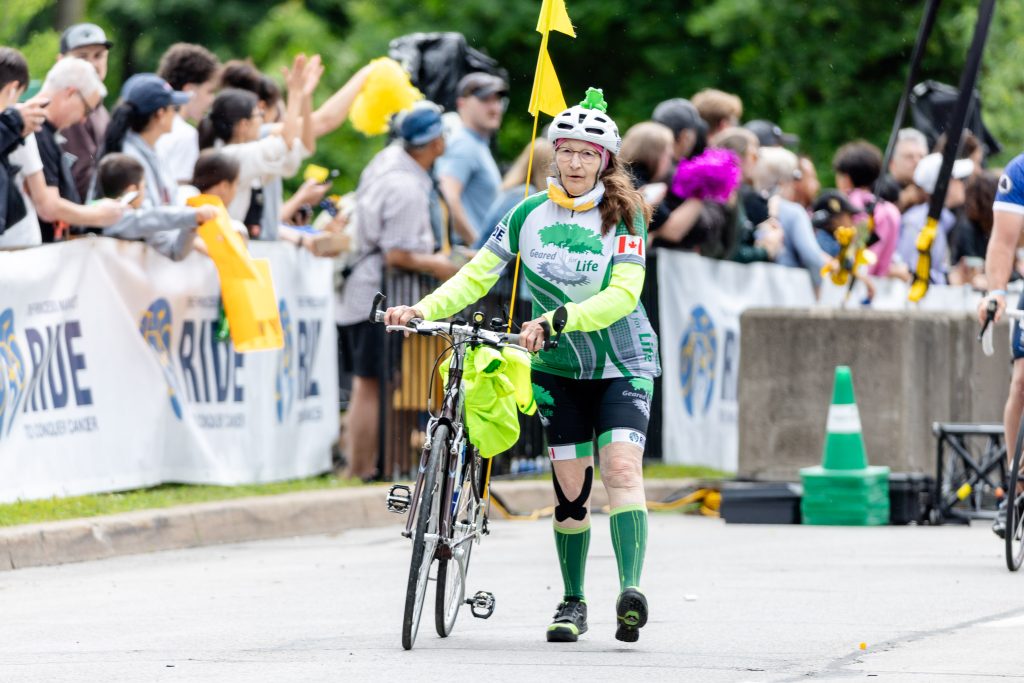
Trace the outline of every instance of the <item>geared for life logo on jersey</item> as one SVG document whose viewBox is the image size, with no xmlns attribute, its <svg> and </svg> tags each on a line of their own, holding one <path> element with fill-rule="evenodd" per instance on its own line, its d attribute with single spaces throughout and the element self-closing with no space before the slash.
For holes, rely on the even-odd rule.
<svg viewBox="0 0 1024 683">
<path fill-rule="evenodd" d="M 645 417 L 650 418 L 650 406 L 653 395 L 653 381 L 646 378 L 637 377 L 629 379 L 631 391 L 624 392 L 624 396 L 631 399 L 634 405 Z"/>
<path fill-rule="evenodd" d="M 551 253 L 550 260 L 541 263 L 538 268 L 542 275 L 551 280 L 560 284 L 573 286 L 590 284 L 590 278 L 588 274 L 596 271 L 597 265 L 594 261 L 576 256 L 588 254 L 597 255 L 601 254 L 603 246 L 600 236 L 578 224 L 556 223 L 540 230 L 539 236 L 542 244 L 547 247 L 557 247 L 565 250 L 566 254 Z"/>
<path fill-rule="evenodd" d="M 642 237 L 636 236 L 622 235 L 617 238 L 616 255 L 632 255 L 644 257 L 644 241 Z"/>
<path fill-rule="evenodd" d="M 717 354 L 717 339 L 713 322 L 709 314 L 703 306 L 697 305 L 691 311 L 680 345 L 680 379 L 685 409 L 690 416 L 706 414 L 709 410 L 713 395 Z"/>
<path fill-rule="evenodd" d="M 14 312 L 9 308 L 0 313 L 0 439 L 10 432 L 26 389 L 27 379 L 24 359 L 14 329 Z"/>
</svg>

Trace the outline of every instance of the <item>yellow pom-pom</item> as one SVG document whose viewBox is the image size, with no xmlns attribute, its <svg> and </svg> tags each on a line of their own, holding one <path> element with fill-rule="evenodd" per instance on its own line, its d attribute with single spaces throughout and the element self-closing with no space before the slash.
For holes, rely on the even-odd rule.
<svg viewBox="0 0 1024 683">
<path fill-rule="evenodd" d="M 867 646 L 868 645 L 864 642 L 862 642 L 859 644 L 859 648 L 862 650 L 866 650 Z"/>
<path fill-rule="evenodd" d="M 422 93 L 412 85 L 409 76 L 399 63 L 389 58 L 385 57 L 371 61 L 371 69 L 364 86 L 354 101 L 349 117 L 355 129 L 369 136 L 379 135 L 387 132 L 390 119 L 394 114 L 407 108 L 424 97 Z"/>
</svg>

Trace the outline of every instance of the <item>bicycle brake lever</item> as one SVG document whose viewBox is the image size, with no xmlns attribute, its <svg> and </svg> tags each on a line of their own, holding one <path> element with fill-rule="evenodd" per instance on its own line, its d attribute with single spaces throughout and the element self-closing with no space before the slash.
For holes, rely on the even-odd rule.
<svg viewBox="0 0 1024 683">
<path fill-rule="evenodd" d="M 978 340 L 982 345 L 983 353 L 987 356 L 992 356 L 994 353 L 993 336 L 993 324 L 998 303 L 993 299 L 988 302 L 986 320 L 978 336 Z"/>
</svg>

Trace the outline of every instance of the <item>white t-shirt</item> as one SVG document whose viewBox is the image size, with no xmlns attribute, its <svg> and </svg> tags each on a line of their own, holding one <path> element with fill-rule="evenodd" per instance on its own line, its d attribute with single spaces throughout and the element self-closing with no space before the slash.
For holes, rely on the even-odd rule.
<svg viewBox="0 0 1024 683">
<path fill-rule="evenodd" d="M 192 180 L 195 164 L 200 154 L 197 130 L 189 124 L 180 115 L 176 115 L 173 122 L 171 131 L 158 139 L 155 148 L 160 161 L 170 172 L 176 181 L 188 183 Z"/>
<path fill-rule="evenodd" d="M 42 172 L 43 167 L 34 133 L 25 138 L 24 144 L 18 146 L 8 156 L 9 163 L 21 167 L 13 179 L 16 184 L 24 202 L 26 210 L 26 216 L 15 224 L 8 227 L 0 236 L 0 248 L 36 246 L 42 244 L 41 232 L 37 215 L 33 204 L 25 189 L 26 179 L 35 173 Z"/>
</svg>

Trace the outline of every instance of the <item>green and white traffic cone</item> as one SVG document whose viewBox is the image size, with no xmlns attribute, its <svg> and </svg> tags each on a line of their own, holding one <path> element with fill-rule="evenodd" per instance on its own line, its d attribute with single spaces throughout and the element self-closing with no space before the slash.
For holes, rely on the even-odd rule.
<svg viewBox="0 0 1024 683">
<path fill-rule="evenodd" d="M 838 366 L 835 371 L 832 404 L 829 411 L 821 466 L 803 468 L 800 472 L 804 490 L 800 506 L 805 524 L 844 525 L 880 525 L 889 524 L 888 467 L 869 467 L 865 450 L 861 423 L 855 399 L 850 367 Z"/>
<path fill-rule="evenodd" d="M 856 404 L 850 367 L 840 366 L 835 369 L 835 375 L 832 402 L 828 414 L 822 464 L 825 469 L 834 470 L 862 470 L 868 466 L 858 408 Z"/>
</svg>

